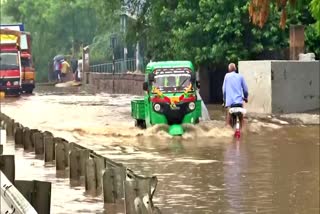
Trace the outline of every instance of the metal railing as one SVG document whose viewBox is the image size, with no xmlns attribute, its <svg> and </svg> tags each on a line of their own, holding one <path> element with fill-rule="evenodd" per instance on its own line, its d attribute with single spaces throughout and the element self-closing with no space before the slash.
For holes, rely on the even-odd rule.
<svg viewBox="0 0 320 214">
<path fill-rule="evenodd" d="M 1 213 L 7 213 L 28 214 L 37 214 L 36 210 L 35 210 L 27 200 L 16 188 L 9 180 L 1 170 L 0 173 L 0 185 L 1 183 L 0 189 L 1 195 L 0 193 L 1 201 L 2 203 L 0 207 Z"/>
<path fill-rule="evenodd" d="M 111 62 L 100 64 L 90 65 L 90 72 L 107 73 L 114 73 L 116 74 L 129 72 L 133 72 L 137 70 L 136 65 L 136 59 L 129 59 L 125 61 L 123 60 L 116 60 L 114 64 L 115 68 L 113 72 L 113 63 Z M 144 68 L 143 63 L 141 63 L 138 70 L 143 72 L 144 70 Z"/>
</svg>

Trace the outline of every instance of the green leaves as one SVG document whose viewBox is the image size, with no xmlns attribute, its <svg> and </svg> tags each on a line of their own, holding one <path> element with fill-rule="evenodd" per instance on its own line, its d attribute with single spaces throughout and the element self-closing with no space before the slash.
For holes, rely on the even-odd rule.
<svg viewBox="0 0 320 214">
<path fill-rule="evenodd" d="M 249 0 L 126 0 L 132 11 L 138 14 L 137 20 L 129 19 L 128 24 L 128 30 L 126 35 L 120 34 L 120 10 L 122 0 L 98 0 L 94 1 L 80 0 L 8 0 L 5 4 L 3 9 L 7 15 L 11 16 L 14 22 L 25 22 L 26 30 L 32 32 L 34 56 L 36 60 L 37 71 L 47 76 L 47 67 L 53 56 L 57 54 L 70 54 L 73 48 L 78 53 L 82 45 L 91 45 L 91 62 L 99 63 L 111 60 L 112 51 L 109 46 L 110 36 L 114 34 L 118 35 L 118 42 L 125 41 L 130 48 L 139 40 L 144 42 L 140 49 L 145 49 L 145 55 L 148 59 L 159 60 L 184 59 L 191 60 L 197 65 L 215 63 L 224 63 L 235 60 L 254 59 L 265 51 L 279 51 L 288 47 L 289 33 L 289 24 L 306 24 L 306 43 L 308 51 L 314 51 L 319 57 L 320 17 L 320 0 L 311 0 L 310 6 L 306 0 L 299 0 L 297 7 L 288 8 L 288 18 L 286 27 L 283 32 L 279 27 L 279 14 L 272 2 L 268 20 L 262 29 L 250 24 L 248 10 Z M 119 50 L 116 54 L 122 58 L 123 48 L 119 43 Z"/>
<path fill-rule="evenodd" d="M 4 5 L 4 10 L 7 15 L 13 17 L 13 23 L 20 22 L 24 22 L 26 31 L 31 32 L 33 57 L 34 58 L 37 74 L 37 81 L 45 80 L 48 75 L 48 63 L 52 62 L 52 58 L 57 54 L 71 55 L 73 51 L 80 55 L 81 46 L 90 45 L 97 32 L 98 22 L 95 9 L 92 4 L 84 0 L 73 0 L 69 1 L 59 0 L 9 0 Z"/>
<path fill-rule="evenodd" d="M 315 28 L 319 39 L 320 37 L 320 0 L 312 0 L 310 3 L 310 10 L 313 16 L 316 21 L 316 23 L 314 25 Z"/>
</svg>

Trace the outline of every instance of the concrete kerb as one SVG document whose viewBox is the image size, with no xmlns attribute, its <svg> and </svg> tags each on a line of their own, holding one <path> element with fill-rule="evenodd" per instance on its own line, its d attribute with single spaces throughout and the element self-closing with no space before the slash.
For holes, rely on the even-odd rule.
<svg viewBox="0 0 320 214">
<path fill-rule="evenodd" d="M 25 127 L 24 129 L 23 127 L 23 146 L 25 151 L 31 151 L 33 149 L 31 139 L 31 130 L 29 128 Z"/>
<path fill-rule="evenodd" d="M 52 162 L 55 160 L 55 144 L 54 139 L 51 133 L 43 133 L 44 145 L 44 161 L 45 163 Z"/>
<path fill-rule="evenodd" d="M 85 187 L 86 193 L 94 195 L 96 195 L 96 186 L 97 188 L 96 179 L 96 169 L 95 162 L 93 158 L 89 158 L 91 159 L 86 160 L 85 181 Z"/>
<path fill-rule="evenodd" d="M 69 165 L 69 142 L 62 138 L 54 138 L 55 150 L 56 169 L 57 170 L 65 170 Z"/>
<path fill-rule="evenodd" d="M 146 177 L 136 176 L 134 179 L 126 180 L 124 186 L 125 184 L 125 205 L 126 213 L 131 213 L 129 214 L 138 213 L 154 213 L 156 209 L 158 212 L 158 208 L 154 207 L 152 200 L 157 184 L 157 178 L 155 177 Z"/>
<path fill-rule="evenodd" d="M 50 214 L 51 200 L 51 182 L 46 182 L 34 180 L 27 180 L 29 181 L 21 180 L 15 180 L 15 185 L 16 187 L 22 194 L 32 205 L 38 213 Z"/>
<path fill-rule="evenodd" d="M 6 121 L 7 127 L 6 125 L 7 136 L 12 137 L 13 137 L 13 132 L 14 122 L 16 122 L 12 119 L 8 118 Z"/>
<path fill-rule="evenodd" d="M 17 124 L 15 128 L 15 132 L 14 139 L 15 145 L 19 145 L 23 146 L 23 131 L 24 127 L 22 125 L 18 124 Z"/>
<path fill-rule="evenodd" d="M 155 177 L 145 177 L 136 175 L 133 171 L 123 166 L 123 164 L 115 162 L 103 156 L 98 154 L 93 151 L 75 143 L 70 143 L 62 138 L 54 137 L 52 133 L 46 131 L 42 132 L 36 129 L 29 129 L 14 121 L 2 114 L 1 116 L 2 120 L 9 121 L 13 124 L 12 132 L 15 140 L 15 144 L 21 144 L 27 150 L 34 148 L 36 155 L 45 155 L 43 157 L 45 164 L 50 162 L 56 165 L 56 171 L 69 169 L 70 181 L 77 181 L 80 186 L 79 180 L 84 179 L 86 193 L 97 195 L 103 193 L 104 203 L 117 203 L 125 198 L 125 209 L 130 210 L 133 206 L 135 210 L 141 210 L 134 204 L 145 204 L 144 207 L 148 212 L 153 209 L 152 198 L 156 186 Z M 153 191 L 151 186 L 154 186 Z M 138 207 L 143 207 L 142 205 Z"/>
<path fill-rule="evenodd" d="M 81 174 L 81 170 L 80 153 L 80 149 L 76 147 L 71 146 L 71 150 L 69 158 L 70 168 L 69 175 L 70 179 L 70 183 L 74 183 L 73 187 L 74 186 L 79 185 L 80 181 Z M 70 144 L 73 145 L 73 144 L 74 143 Z"/>
<path fill-rule="evenodd" d="M 14 127 L 13 132 L 14 130 L 13 136 L 15 136 L 15 134 L 18 128 L 21 128 L 22 125 L 20 123 L 16 122 L 14 123 Z"/>
<path fill-rule="evenodd" d="M 14 184 L 15 176 L 15 160 L 14 155 L 0 155 L 0 169 L 12 184 Z"/>
<path fill-rule="evenodd" d="M 104 203 L 115 203 L 119 200 L 125 199 L 124 198 L 124 183 L 126 179 L 126 168 L 124 167 L 113 167 L 107 166 L 103 175 L 103 187 Z"/>
<path fill-rule="evenodd" d="M 33 132 L 32 136 L 32 140 L 34 144 L 34 148 L 35 154 L 36 156 L 40 156 L 41 158 L 42 159 L 41 155 L 42 157 L 44 154 L 44 135 L 38 130 L 34 132 Z"/>
<path fill-rule="evenodd" d="M 38 130 L 38 129 L 30 129 L 30 137 L 32 148 L 35 149 L 35 143 L 34 134 L 41 131 Z"/>
</svg>

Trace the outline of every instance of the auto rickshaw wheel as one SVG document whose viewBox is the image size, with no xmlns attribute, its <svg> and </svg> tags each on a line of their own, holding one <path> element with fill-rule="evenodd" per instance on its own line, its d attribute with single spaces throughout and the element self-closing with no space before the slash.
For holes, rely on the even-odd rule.
<svg viewBox="0 0 320 214">
<path fill-rule="evenodd" d="M 146 127 L 146 125 L 145 120 L 137 119 L 135 121 L 135 127 L 140 127 L 138 128 L 145 129 Z"/>
</svg>

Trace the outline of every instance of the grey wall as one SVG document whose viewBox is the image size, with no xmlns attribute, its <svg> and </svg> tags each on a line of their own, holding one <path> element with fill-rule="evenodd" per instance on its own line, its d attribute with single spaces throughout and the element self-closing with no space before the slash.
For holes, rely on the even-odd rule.
<svg viewBox="0 0 320 214">
<path fill-rule="evenodd" d="M 320 97 L 319 96 L 319 81 L 320 65 L 319 61 L 271 61 L 272 78 L 272 106 L 273 112 L 282 113 L 286 113 L 303 112 L 309 110 L 313 110 L 319 108 Z"/>
<path fill-rule="evenodd" d="M 248 112 L 259 113 L 272 113 L 272 103 L 271 80 L 271 61 L 240 61 L 238 67 L 239 73 L 243 75 L 246 82 L 248 86 L 249 94 L 249 100 L 247 104 L 245 104 L 245 108 L 246 108 Z"/>
<path fill-rule="evenodd" d="M 239 61 L 239 71 L 244 77 L 248 85 L 249 91 L 249 102 L 245 106 L 248 112 L 255 113 L 291 113 L 308 111 L 320 108 L 319 85 L 319 80 L 320 66 L 319 61 Z"/>
<path fill-rule="evenodd" d="M 139 95 L 143 95 L 144 92 L 142 87 L 144 80 L 145 76 L 142 74 L 115 74 L 115 75 L 104 73 L 99 73 L 92 72 L 88 73 L 88 83 L 93 90 L 101 91 L 109 93 L 128 94 Z"/>
</svg>

